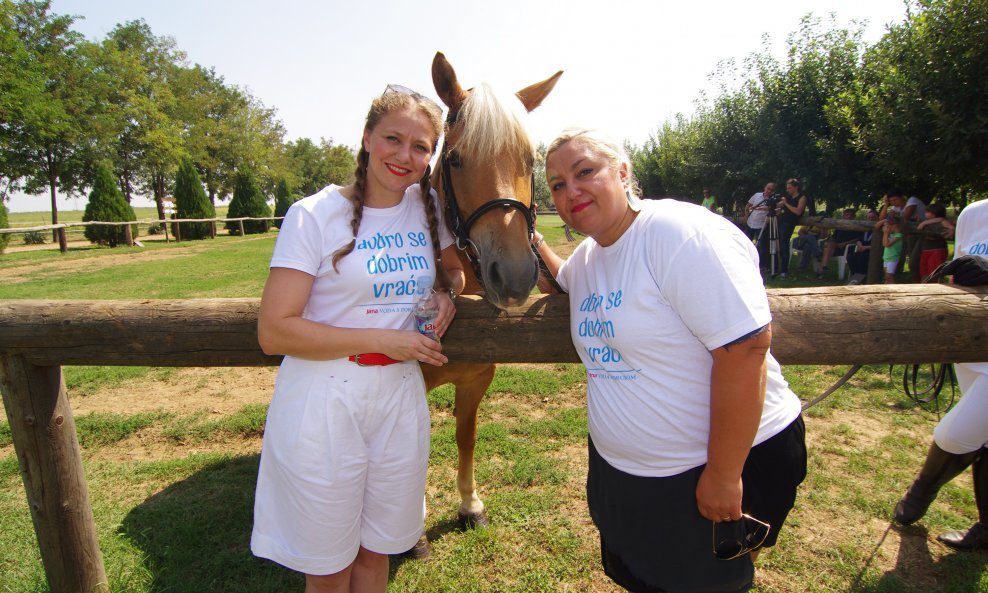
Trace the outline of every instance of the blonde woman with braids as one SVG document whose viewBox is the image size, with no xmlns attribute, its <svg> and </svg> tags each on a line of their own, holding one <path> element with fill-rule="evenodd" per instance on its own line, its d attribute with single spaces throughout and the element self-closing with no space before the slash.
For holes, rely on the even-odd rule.
<svg viewBox="0 0 988 593">
<path fill-rule="evenodd" d="M 280 230 L 259 312 L 258 335 L 264 353 L 285 355 L 268 412 L 257 486 L 251 547 L 254 554 L 306 574 L 306 592 L 385 592 L 388 578 L 388 555 L 411 549 L 423 531 L 430 423 L 420 362 L 439 366 L 447 362 L 439 342 L 417 333 L 411 313 L 416 293 L 423 283 L 440 291 L 437 327 L 442 336 L 454 316 L 453 295 L 464 287 L 463 271 L 429 183 L 430 161 L 442 130 L 442 111 L 434 102 L 403 87 L 389 86 L 383 95 L 374 100 L 366 120 L 354 183 L 345 187 L 331 186 L 292 205 Z"/>
</svg>

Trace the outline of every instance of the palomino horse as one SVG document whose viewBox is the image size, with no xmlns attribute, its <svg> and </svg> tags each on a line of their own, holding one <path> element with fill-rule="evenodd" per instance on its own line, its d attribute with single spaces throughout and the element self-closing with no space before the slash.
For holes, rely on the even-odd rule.
<svg viewBox="0 0 988 593">
<path fill-rule="evenodd" d="M 534 224 L 533 191 L 533 167 L 535 151 L 522 122 L 525 112 L 535 109 L 554 87 L 562 71 L 543 81 L 524 88 L 508 100 L 499 99 L 486 84 L 465 91 L 458 82 L 454 70 L 442 53 L 437 53 L 431 68 L 437 94 L 449 109 L 443 149 L 432 181 L 444 206 L 444 216 L 457 240 L 467 277 L 466 294 L 480 294 L 500 309 L 525 302 L 538 278 L 538 266 L 530 244 Z M 474 452 L 479 404 L 494 376 L 494 364 L 453 363 L 440 367 L 422 365 L 428 390 L 448 382 L 455 385 L 456 440 L 458 449 L 457 487 L 461 498 L 458 517 L 466 525 L 485 525 L 487 521 L 483 503 L 477 495 L 474 474 Z"/>
</svg>

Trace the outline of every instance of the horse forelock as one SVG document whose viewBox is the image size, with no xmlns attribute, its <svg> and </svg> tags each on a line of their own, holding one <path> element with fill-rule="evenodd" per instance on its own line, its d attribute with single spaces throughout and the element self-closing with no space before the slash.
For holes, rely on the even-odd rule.
<svg viewBox="0 0 988 593">
<path fill-rule="evenodd" d="M 526 127 L 527 111 L 519 100 L 513 95 L 501 97 L 484 82 L 471 91 L 461 107 L 458 120 L 463 123 L 455 147 L 462 157 L 471 162 L 490 162 L 502 155 L 508 155 L 524 167 L 531 164 L 535 151 Z"/>
</svg>

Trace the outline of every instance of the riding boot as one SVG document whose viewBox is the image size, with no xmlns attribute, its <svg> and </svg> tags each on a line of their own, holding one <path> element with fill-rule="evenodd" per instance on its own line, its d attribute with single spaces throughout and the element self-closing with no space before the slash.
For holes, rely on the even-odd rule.
<svg viewBox="0 0 988 593">
<path fill-rule="evenodd" d="M 982 448 L 980 457 L 973 463 L 973 476 L 975 497 L 979 518 L 978 522 L 967 530 L 960 530 L 952 531 L 939 535 L 937 539 L 946 545 L 958 549 L 965 549 L 988 548 L 988 449 Z"/>
<path fill-rule="evenodd" d="M 897 504 L 894 510 L 894 519 L 901 524 L 909 525 L 920 519 L 927 511 L 942 486 L 965 470 L 980 453 L 980 449 L 966 454 L 952 454 L 945 451 L 934 443 L 930 447 L 926 460 L 917 477 L 904 496 Z"/>
</svg>

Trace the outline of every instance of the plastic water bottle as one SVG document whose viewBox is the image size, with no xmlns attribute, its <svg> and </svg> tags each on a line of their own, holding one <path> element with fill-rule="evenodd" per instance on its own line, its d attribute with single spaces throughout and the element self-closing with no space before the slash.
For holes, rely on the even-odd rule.
<svg viewBox="0 0 988 593">
<path fill-rule="evenodd" d="M 436 330 L 436 321 L 439 311 L 437 300 L 437 293 L 431 286 L 423 283 L 419 285 L 417 290 L 418 296 L 413 312 L 416 322 L 417 329 L 420 333 L 437 341 L 441 341 Z"/>
</svg>

